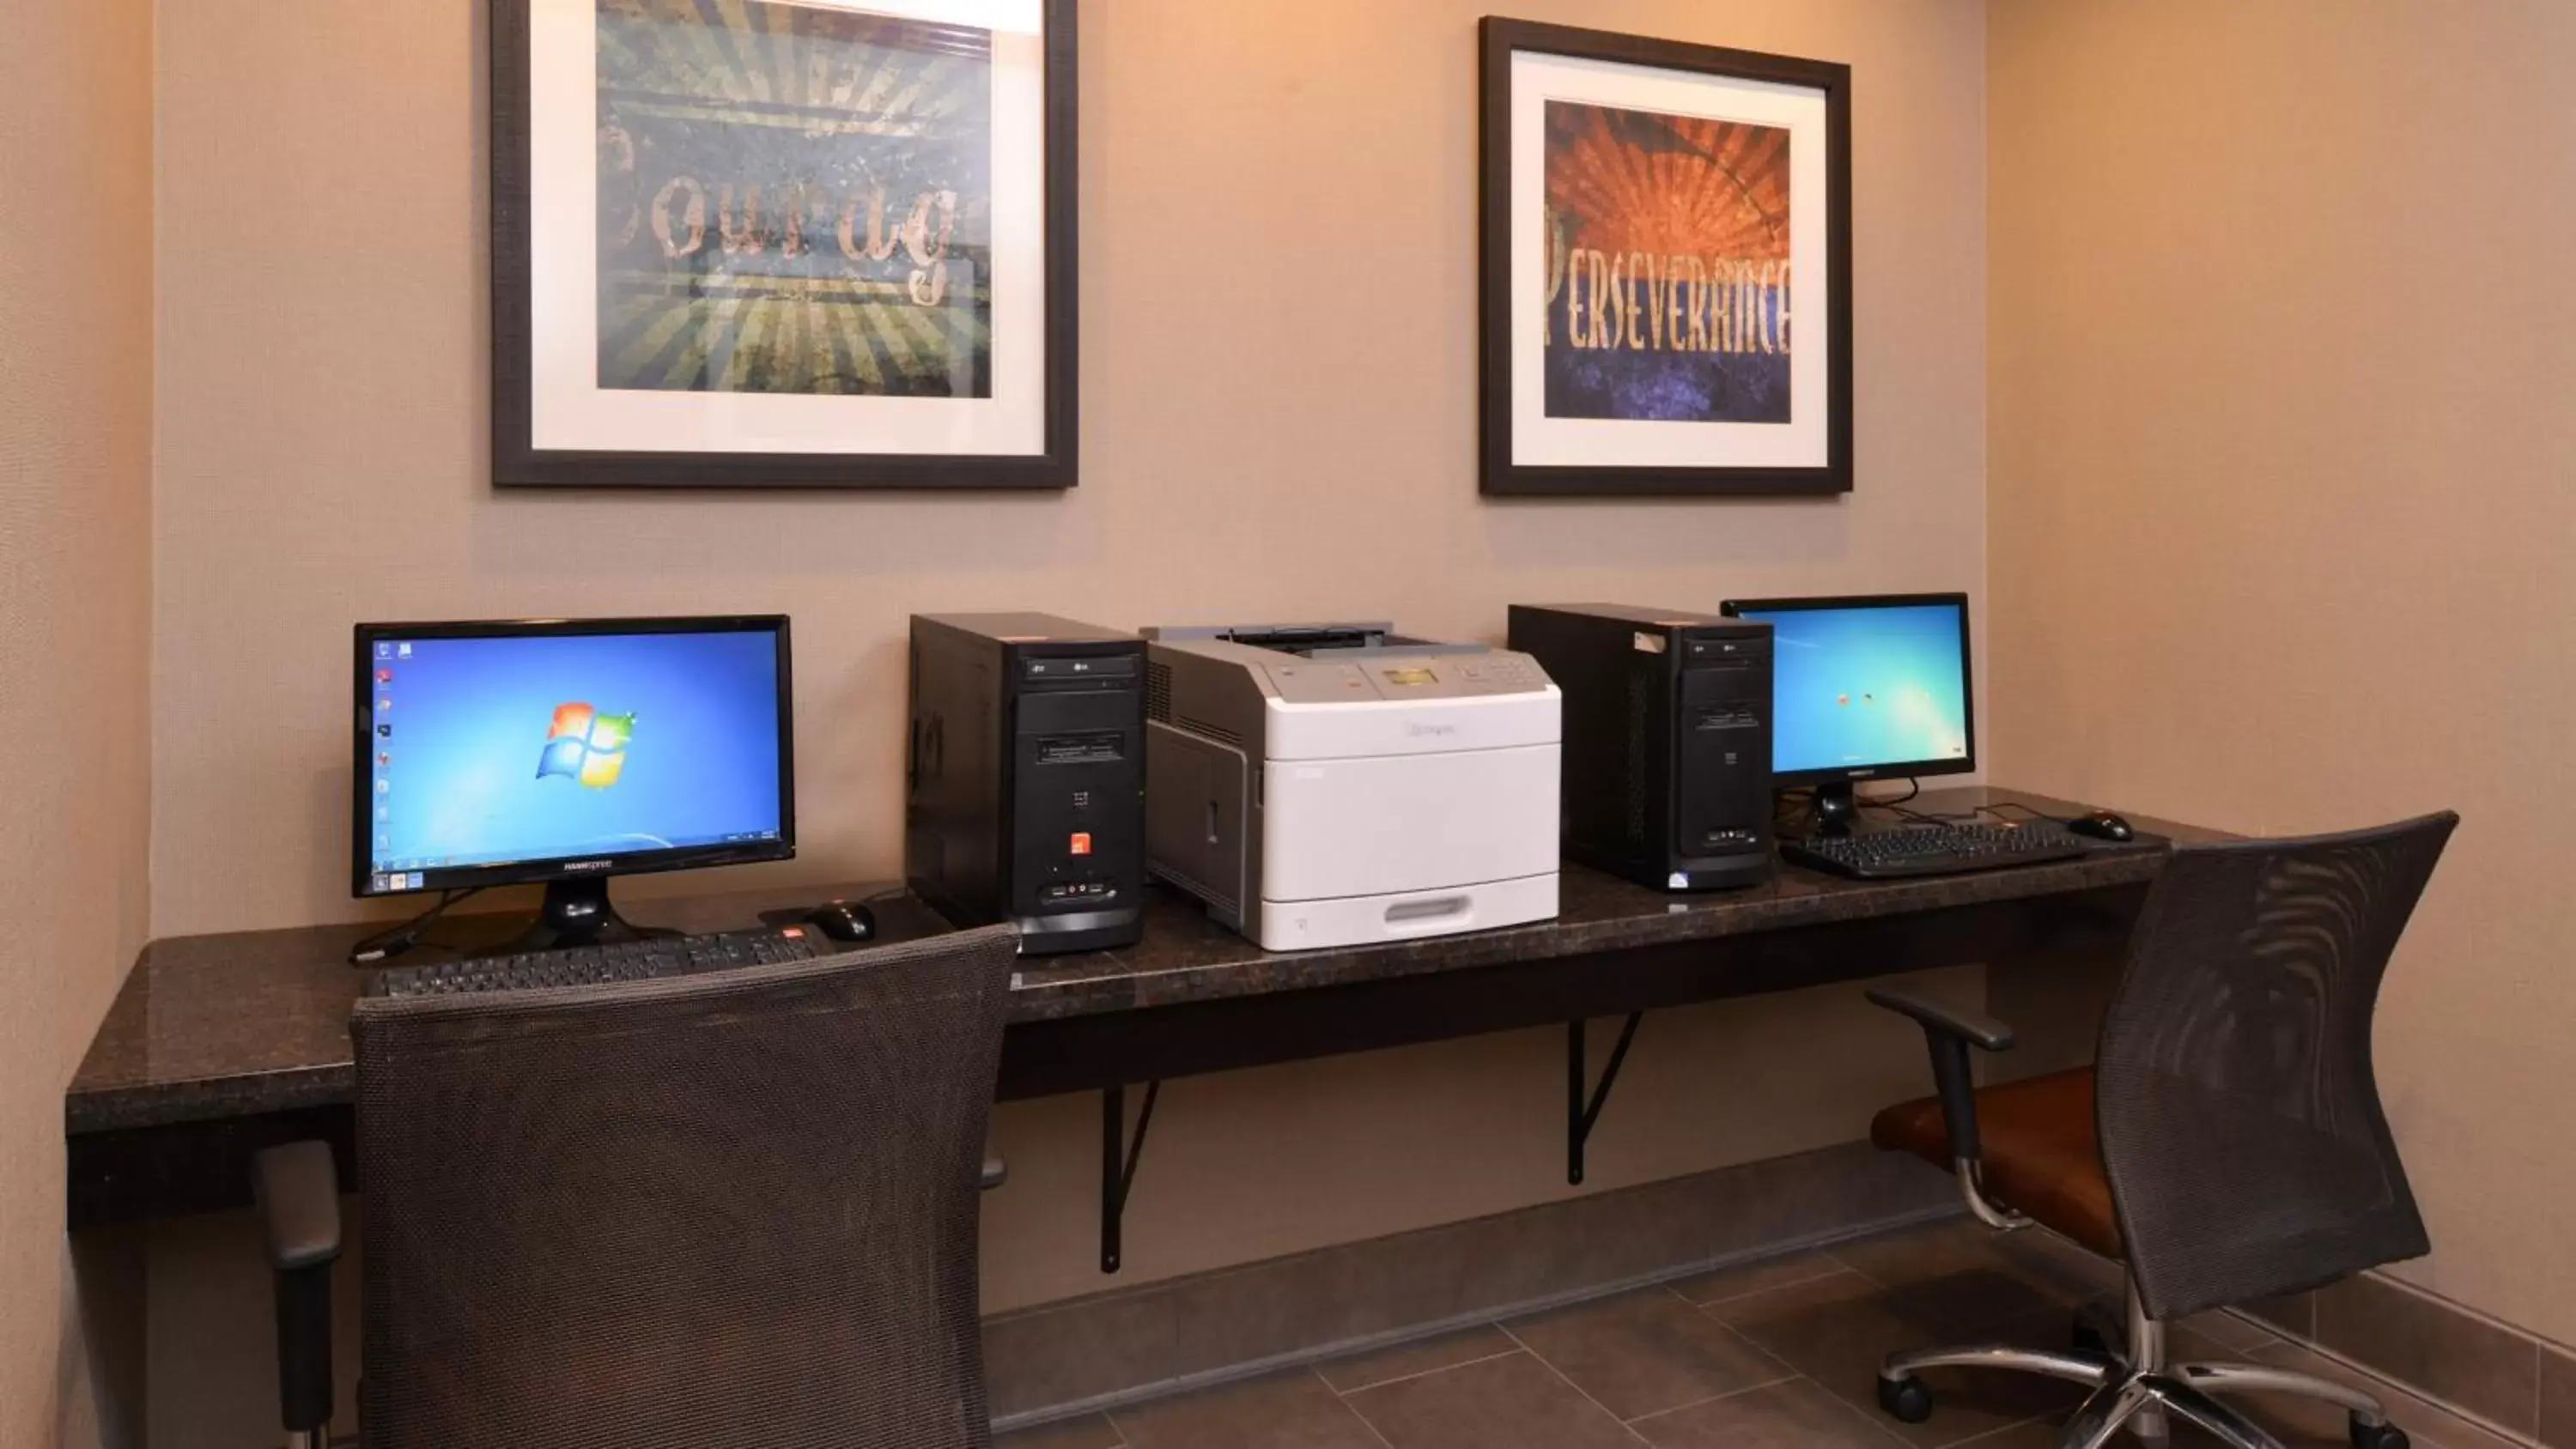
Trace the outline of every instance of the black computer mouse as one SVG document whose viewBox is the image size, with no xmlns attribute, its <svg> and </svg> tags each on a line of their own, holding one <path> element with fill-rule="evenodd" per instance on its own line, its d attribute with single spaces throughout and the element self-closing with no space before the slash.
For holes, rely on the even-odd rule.
<svg viewBox="0 0 2576 1449">
<path fill-rule="evenodd" d="M 2134 828 L 2123 817 L 2106 810 L 2096 810 L 2088 814 L 2067 822 L 2066 828 L 2075 834 L 2112 842 L 2124 842 L 2134 839 Z"/>
<path fill-rule="evenodd" d="M 872 941 L 878 932 L 875 914 L 867 904 L 835 900 L 817 908 L 807 917 L 808 921 L 826 937 L 836 942 L 861 943 Z"/>
</svg>

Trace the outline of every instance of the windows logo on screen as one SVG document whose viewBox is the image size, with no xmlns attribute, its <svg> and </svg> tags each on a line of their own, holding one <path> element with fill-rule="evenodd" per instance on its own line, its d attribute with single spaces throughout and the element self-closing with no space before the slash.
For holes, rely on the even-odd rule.
<svg viewBox="0 0 2576 1449">
<path fill-rule="evenodd" d="M 577 779 L 585 788 L 604 789 L 618 783 L 626 758 L 627 747 L 633 732 L 634 716 L 600 714 L 588 703 L 566 703 L 555 709 L 537 773 L 539 780 L 553 775 Z"/>
</svg>

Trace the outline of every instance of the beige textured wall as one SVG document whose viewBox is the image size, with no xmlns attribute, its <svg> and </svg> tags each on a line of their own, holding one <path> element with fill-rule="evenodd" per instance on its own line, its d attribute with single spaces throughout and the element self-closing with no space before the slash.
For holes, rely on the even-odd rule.
<svg viewBox="0 0 2576 1449">
<path fill-rule="evenodd" d="M 1367 613 L 1438 633 L 1495 637 L 1510 600 L 1581 595 L 1704 607 L 1731 593 L 1984 586 L 1983 9 L 1953 0 L 1531 0 L 1517 14 L 1850 61 L 1856 81 L 1859 494 L 1830 503 L 1483 505 L 1473 487 L 1475 21 L 1487 0 L 1112 0 L 1083 7 L 1084 486 L 1062 498 L 496 496 L 486 481 L 482 6 L 161 0 L 161 322 L 157 550 L 154 929 L 161 934 L 345 917 L 345 631 L 355 618 L 777 608 L 797 616 L 802 857 L 776 878 L 826 880 L 899 869 L 902 622 L 912 610 L 1036 606 L 1110 623 Z M 1563 1194 L 1561 1037 L 1537 1033 L 1177 1084 L 1166 1092 L 1132 1211 L 1128 1282 L 1467 1216 Z M 1650 1020 L 1595 1148 L 1596 1188 L 1857 1137 L 1875 1106 L 1918 1085 L 1917 1046 L 1845 991 Z M 1097 1104 L 1086 1098 L 1013 1108 L 1000 1125 L 1015 1181 L 991 1203 L 987 1304 L 1001 1308 L 1096 1289 Z M 182 1445 L 261 1428 L 258 1396 L 225 1389 L 204 1355 L 261 1352 L 231 1299 L 164 1285 L 228 1280 L 250 1240 L 239 1225 L 163 1235 L 153 1244 L 155 1442 Z M 226 1415 L 158 1371 L 180 1353 Z"/>
<path fill-rule="evenodd" d="M 2377 1036 L 2384 1090 L 2437 1246 L 2411 1280 L 2566 1342 L 2576 1342 L 2576 1246 L 2563 1206 L 2576 1191 L 2576 1137 L 2563 1123 L 2576 979 L 2564 968 L 2576 921 L 2563 831 L 2576 650 L 2576 414 L 2566 399 L 2576 368 L 2575 120 L 2562 69 L 2576 49 L 2576 8 L 2549 0 L 2228 3 L 2222 0 L 1996 0 L 1990 12 L 1992 767 L 2012 781 L 2254 832 L 2349 826 L 2448 805 L 2467 819 L 2391 976 Z"/>
<path fill-rule="evenodd" d="M 1485 0 L 1116 0 L 1087 6 L 1082 61 L 1084 486 L 1061 498 L 497 496 L 487 482 L 482 6 L 162 0 L 161 359 L 154 930 L 162 934 L 346 917 L 346 628 L 356 618 L 778 608 L 797 616 L 805 877 L 898 867 L 902 624 L 913 610 L 1033 605 L 1113 624 L 1365 612 L 1436 632 L 1497 635 L 1509 600 L 1577 595 L 1708 606 L 1731 591 L 1981 586 L 1983 570 L 1982 35 L 1977 4 L 1878 0 L 1555 0 L 1521 7 L 1535 16 L 1847 60 L 1856 66 L 1859 494 L 1847 503 L 1484 505 L 1473 488 L 1475 20 Z"/>
<path fill-rule="evenodd" d="M 62 1090 L 142 935 L 147 911 L 145 856 L 148 829 L 147 646 L 152 313 L 152 11 L 147 0 L 13 8 L 0 54 L 0 194 L 12 218 L 0 239 L 0 999 L 0 1365 L 0 1449 L 92 1442 L 103 1431 L 63 1227 Z"/>
</svg>

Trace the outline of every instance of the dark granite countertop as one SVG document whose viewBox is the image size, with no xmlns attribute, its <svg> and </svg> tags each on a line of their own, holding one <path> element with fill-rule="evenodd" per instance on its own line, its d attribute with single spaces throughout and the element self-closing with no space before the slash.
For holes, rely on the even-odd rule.
<svg viewBox="0 0 2576 1449">
<path fill-rule="evenodd" d="M 1145 940 L 1133 948 L 1027 961 L 1014 978 L 1013 1021 L 1047 1020 L 1627 949 L 2143 882 L 2157 873 L 2167 838 L 2208 839 L 2213 832 L 2137 818 L 2145 838 L 2060 864 L 1897 882 L 1857 882 L 1785 867 L 1769 883 L 1741 891 L 1672 896 L 1569 864 L 1563 874 L 1557 920 L 1470 934 L 1286 954 L 1269 953 L 1207 919 L 1196 902 L 1164 888 L 1150 892 Z M 347 1021 L 365 974 L 344 963 L 349 946 L 378 925 L 346 924 L 153 940 L 140 955 L 66 1093 L 66 1130 L 73 1135 L 347 1103 L 355 1090 Z M 763 912 L 874 892 L 870 886 L 805 887 L 637 902 L 634 913 L 651 923 L 700 932 L 751 926 Z M 2009 801 L 2060 814 L 2075 810 L 2064 802 L 1999 789 L 1928 791 L 1913 808 L 1940 812 Z M 461 916 L 442 923 L 432 939 L 450 945 L 481 945 L 517 928 L 513 918 Z M 887 940 L 943 929 L 919 903 L 900 898 L 877 907 Z"/>
</svg>

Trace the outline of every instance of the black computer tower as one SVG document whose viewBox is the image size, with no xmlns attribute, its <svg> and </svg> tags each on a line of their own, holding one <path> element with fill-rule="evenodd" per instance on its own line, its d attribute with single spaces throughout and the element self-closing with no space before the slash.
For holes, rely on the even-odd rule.
<svg viewBox="0 0 2576 1449">
<path fill-rule="evenodd" d="M 1011 921 L 1021 929 L 1023 955 L 1038 955 L 1130 945 L 1140 939 L 1143 868 L 1144 644 L 1135 635 L 1036 613 L 913 616 L 911 623 L 906 868 L 910 889 L 961 927 Z"/>
<path fill-rule="evenodd" d="M 1772 635 L 1768 625 L 1710 615 L 1602 604 L 1511 606 L 1509 647 L 1533 655 L 1563 692 L 1562 799 L 1564 847 L 1568 858 L 1660 888 L 1682 890 L 1740 887 L 1766 880 L 1771 872 Z"/>
</svg>

